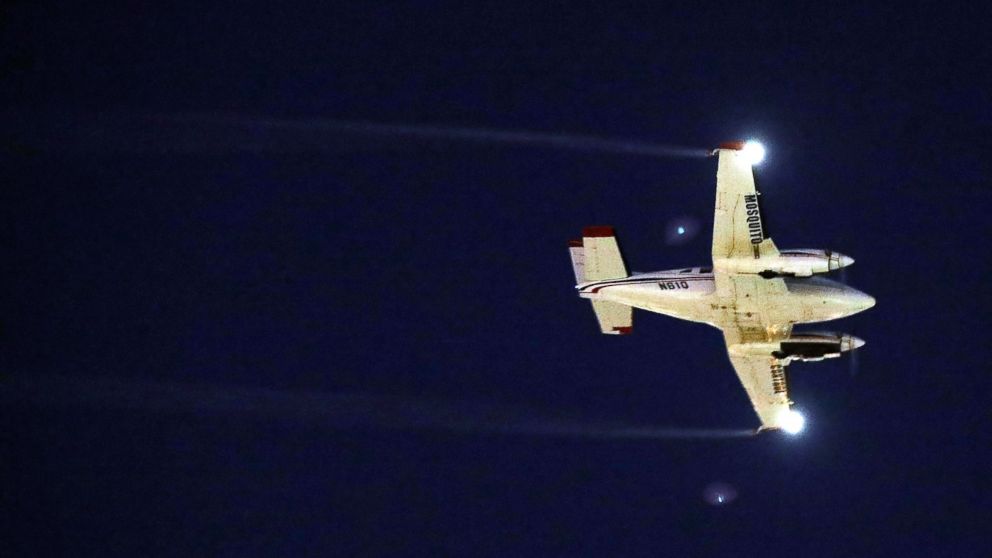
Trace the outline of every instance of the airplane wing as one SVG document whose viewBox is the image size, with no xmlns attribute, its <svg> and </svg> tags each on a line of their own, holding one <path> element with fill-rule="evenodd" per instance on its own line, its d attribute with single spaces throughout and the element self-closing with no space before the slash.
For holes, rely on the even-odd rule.
<svg viewBox="0 0 992 558">
<path fill-rule="evenodd" d="M 779 428 L 783 413 L 790 408 L 785 370 L 788 361 L 781 361 L 770 355 L 748 354 L 746 350 L 736 354 L 736 349 L 728 348 L 730 359 L 739 378 L 746 391 L 754 409 L 761 422 L 762 428 Z"/>
<path fill-rule="evenodd" d="M 723 331 L 730 360 L 764 428 L 778 428 L 784 412 L 790 405 L 785 369 L 788 363 L 772 356 L 769 344 L 789 338 L 792 328 L 791 324 L 778 321 L 775 315 L 776 297 L 788 291 L 782 278 L 765 279 L 755 275 L 745 275 L 717 272 L 715 276 L 717 295 L 724 300 L 736 300 L 736 306 L 726 309 L 719 326 Z"/>
<path fill-rule="evenodd" d="M 784 328 L 792 329 L 787 323 L 781 323 L 784 313 L 781 309 L 789 304 L 786 298 L 788 290 L 783 278 L 764 278 L 758 275 L 730 273 L 717 270 L 714 273 L 715 294 L 719 300 L 734 301 L 732 306 L 723 307 L 718 326 L 722 329 L 735 329 L 740 337 L 739 343 L 743 342 L 780 340 L 778 331 Z"/>
<path fill-rule="evenodd" d="M 715 267 L 720 267 L 720 260 L 735 258 L 758 258 L 763 255 L 779 255 L 774 243 L 767 236 L 762 218 L 759 202 L 760 194 L 756 188 L 752 165 L 748 156 L 743 150 L 743 143 L 737 142 L 722 145 L 716 152 L 718 156 L 717 190 L 715 209 L 712 252 Z"/>
</svg>

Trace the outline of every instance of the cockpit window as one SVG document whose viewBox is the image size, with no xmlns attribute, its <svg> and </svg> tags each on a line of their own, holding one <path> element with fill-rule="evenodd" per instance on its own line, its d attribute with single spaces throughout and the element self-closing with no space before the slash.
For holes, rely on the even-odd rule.
<svg viewBox="0 0 992 558">
<path fill-rule="evenodd" d="M 699 272 L 703 274 L 710 273 L 712 272 L 712 268 L 708 267 L 703 267 L 705 268 L 700 268 L 700 270 Z"/>
<path fill-rule="evenodd" d="M 678 273 L 683 274 L 690 273 L 694 270 L 691 268 L 686 268 L 678 271 Z"/>
</svg>

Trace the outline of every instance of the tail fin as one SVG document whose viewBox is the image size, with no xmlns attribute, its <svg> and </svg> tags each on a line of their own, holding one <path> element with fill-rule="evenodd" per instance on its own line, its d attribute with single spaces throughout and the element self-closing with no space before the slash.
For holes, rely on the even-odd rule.
<svg viewBox="0 0 992 558">
<path fill-rule="evenodd" d="M 584 281 L 588 281 L 623 278 L 629 275 L 620 253 L 613 228 L 608 226 L 596 226 L 594 227 L 586 227 L 583 231 L 584 267 Z"/>
<path fill-rule="evenodd" d="M 585 282 L 584 265 L 585 262 L 583 240 L 571 240 L 569 243 L 569 250 L 572 262 L 573 269 L 577 284 Z"/>
<path fill-rule="evenodd" d="M 627 277 L 628 273 L 620 253 L 613 228 L 606 226 L 584 228 L 582 240 L 573 240 L 568 243 L 573 267 L 577 283 Z M 604 300 L 590 300 L 602 333 L 615 335 L 631 333 L 633 308 L 616 302 Z"/>
</svg>

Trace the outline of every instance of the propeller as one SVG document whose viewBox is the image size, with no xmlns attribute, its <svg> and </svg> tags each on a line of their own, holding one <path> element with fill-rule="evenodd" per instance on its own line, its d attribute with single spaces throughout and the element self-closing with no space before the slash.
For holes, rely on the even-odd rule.
<svg viewBox="0 0 992 558">
<path fill-rule="evenodd" d="M 860 369 L 859 358 L 859 351 L 857 349 L 849 351 L 849 357 L 848 361 L 849 367 L 849 374 L 851 378 L 857 377 L 859 373 Z"/>
<path fill-rule="evenodd" d="M 857 377 L 860 371 L 859 352 L 856 348 L 855 350 L 848 351 L 849 355 L 848 360 L 849 377 L 853 378 Z M 839 269 L 839 272 L 837 277 L 838 281 L 845 285 L 848 285 L 848 265 Z"/>
</svg>

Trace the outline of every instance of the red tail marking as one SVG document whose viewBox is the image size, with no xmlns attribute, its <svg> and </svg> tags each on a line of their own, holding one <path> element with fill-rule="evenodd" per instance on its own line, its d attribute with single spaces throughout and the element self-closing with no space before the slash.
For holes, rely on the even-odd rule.
<svg viewBox="0 0 992 558">
<path fill-rule="evenodd" d="M 583 229 L 583 237 L 614 237 L 615 235 L 614 228 L 611 226 L 591 226 Z"/>
<path fill-rule="evenodd" d="M 745 143 L 744 141 L 730 141 L 728 142 L 724 142 L 719 145 L 718 149 L 743 150 Z"/>
</svg>

